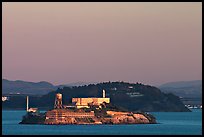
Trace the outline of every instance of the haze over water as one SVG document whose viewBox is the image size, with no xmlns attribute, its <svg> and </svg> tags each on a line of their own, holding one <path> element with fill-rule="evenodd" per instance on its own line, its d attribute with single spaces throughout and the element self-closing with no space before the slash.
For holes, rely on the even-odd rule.
<svg viewBox="0 0 204 137">
<path fill-rule="evenodd" d="M 39 81 L 43 80 L 56 84 L 68 83 L 82 81 L 86 82 L 105 81 L 115 81 L 119 80 L 131 82 L 141 82 L 146 84 L 159 85 L 163 83 L 174 81 L 193 80 L 201 79 L 202 69 L 201 57 L 202 53 L 202 15 L 202 2 L 174 3 L 86 3 L 24 3 L 4 2 L 2 7 L 3 31 L 3 44 L 2 48 L 3 52 L 3 78 L 14 80 Z"/>
</svg>

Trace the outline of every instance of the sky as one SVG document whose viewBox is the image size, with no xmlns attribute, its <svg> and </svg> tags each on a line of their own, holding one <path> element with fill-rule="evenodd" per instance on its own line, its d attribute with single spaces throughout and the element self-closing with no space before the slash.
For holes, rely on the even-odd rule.
<svg viewBox="0 0 204 137">
<path fill-rule="evenodd" d="M 176 2 L 166 3 L 152 2 L 104 3 L 96 3 L 52 2 L 45 3 L 41 2 L 24 2 L 2 2 L 2 74 L 3 78 L 11 80 L 20 80 L 36 82 L 43 81 L 48 81 L 55 85 L 82 81 L 83 82 L 123 81 L 134 83 L 139 82 L 150 85 L 160 85 L 167 82 L 177 81 L 202 80 L 202 2 Z"/>
</svg>

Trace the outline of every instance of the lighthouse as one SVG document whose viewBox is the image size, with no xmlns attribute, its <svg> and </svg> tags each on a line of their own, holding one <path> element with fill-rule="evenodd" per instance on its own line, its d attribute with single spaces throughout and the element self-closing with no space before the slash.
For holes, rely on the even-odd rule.
<svg viewBox="0 0 204 137">
<path fill-rule="evenodd" d="M 105 90 L 103 90 L 103 98 L 105 98 Z"/>
</svg>

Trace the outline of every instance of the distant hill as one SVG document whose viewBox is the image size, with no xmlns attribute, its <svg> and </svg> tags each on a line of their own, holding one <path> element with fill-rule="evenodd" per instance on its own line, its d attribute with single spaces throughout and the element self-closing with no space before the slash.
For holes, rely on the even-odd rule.
<svg viewBox="0 0 204 137">
<path fill-rule="evenodd" d="M 184 81 L 172 82 L 164 84 L 158 87 L 162 92 L 167 93 L 172 93 L 180 97 L 187 98 L 202 98 L 202 80 L 197 80 L 193 81 Z"/>
<path fill-rule="evenodd" d="M 45 81 L 37 82 L 33 82 L 18 80 L 14 81 L 5 79 L 2 79 L 2 93 L 5 94 L 18 94 L 16 93 L 24 94 L 41 95 L 47 94 L 49 92 L 57 89 L 58 88 L 68 87 L 81 86 L 92 84 L 96 84 L 98 82 L 75 82 L 67 84 L 65 84 L 54 86 L 54 85 L 50 83 Z"/>
<path fill-rule="evenodd" d="M 180 112 L 185 111 L 191 111 L 187 108 L 186 108 L 179 98 L 173 94 L 166 94 L 162 92 L 157 88 L 149 85 L 144 85 L 140 83 L 136 83 L 116 82 L 105 82 L 103 83 L 93 84 L 76 87 L 67 87 L 59 88 L 54 92 L 50 92 L 47 94 L 40 97 L 30 97 L 30 106 L 33 107 L 52 109 L 54 104 L 55 98 L 55 93 L 62 93 L 63 97 L 63 104 L 67 104 L 67 105 L 71 103 L 71 99 L 75 97 L 102 97 L 102 90 L 105 89 L 106 91 L 106 97 L 110 97 L 110 100 L 112 104 L 124 110 L 133 111 L 143 111 L 147 112 L 156 111 L 176 111 Z M 11 97 L 9 101 L 2 102 L 2 107 L 7 109 L 10 108 L 25 108 L 26 101 L 25 97 L 22 96 L 18 98 L 16 97 Z"/>
<path fill-rule="evenodd" d="M 61 88 L 66 87 L 71 87 L 78 86 L 82 86 L 92 84 L 97 84 L 97 82 L 74 82 L 72 83 L 59 85 L 57 87 Z"/>
<path fill-rule="evenodd" d="M 3 79 L 2 80 L 2 94 L 18 94 L 16 93 L 25 94 L 40 95 L 47 94 L 49 92 L 57 89 L 57 87 L 56 87 L 50 83 L 44 81 L 38 82 L 34 83 L 36 82 L 30 82 L 18 80 L 14 81 Z"/>
</svg>

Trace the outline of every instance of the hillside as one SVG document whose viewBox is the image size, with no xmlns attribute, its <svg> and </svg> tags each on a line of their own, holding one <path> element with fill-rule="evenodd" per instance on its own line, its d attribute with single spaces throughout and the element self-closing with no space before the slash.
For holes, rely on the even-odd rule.
<svg viewBox="0 0 204 137">
<path fill-rule="evenodd" d="M 56 86 L 56 87 L 60 88 L 67 87 L 71 87 L 78 86 L 76 87 L 81 86 L 92 84 L 97 84 L 97 82 L 74 82 L 72 83 L 64 84 Z"/>
<path fill-rule="evenodd" d="M 59 88 L 54 92 L 49 92 L 49 93 L 38 98 L 36 97 L 30 98 L 30 106 L 43 108 L 52 109 L 54 104 L 55 96 L 56 93 L 62 93 L 63 97 L 63 104 L 70 104 L 73 97 L 102 97 L 102 90 L 105 89 L 106 91 L 106 97 L 110 97 L 111 101 L 112 104 L 124 110 L 133 111 L 143 111 L 147 112 L 156 111 L 191 111 L 185 107 L 178 97 L 172 94 L 166 94 L 161 92 L 158 88 L 147 85 L 144 85 L 139 83 L 133 84 L 122 82 L 107 82 L 105 83 L 91 84 L 87 86 L 74 87 L 70 88 L 70 87 Z M 16 106 L 16 102 L 14 106 L 14 103 L 12 100 L 3 102 L 3 108 L 5 108 L 20 107 L 25 108 L 25 98 L 21 97 L 21 99 L 15 100 L 18 104 L 20 106 Z"/>
<path fill-rule="evenodd" d="M 202 80 L 198 80 L 194 81 L 186 81 L 172 82 L 164 84 L 158 87 L 162 92 L 167 93 L 172 93 L 180 97 L 185 98 L 202 98 Z"/>
<path fill-rule="evenodd" d="M 49 92 L 58 89 L 55 86 L 50 83 L 44 81 L 38 82 L 34 83 L 36 82 L 30 82 L 18 80 L 14 81 L 6 80 L 7 79 L 2 79 L 2 94 L 18 94 L 16 93 L 25 94 L 40 95 L 47 94 Z"/>
</svg>

